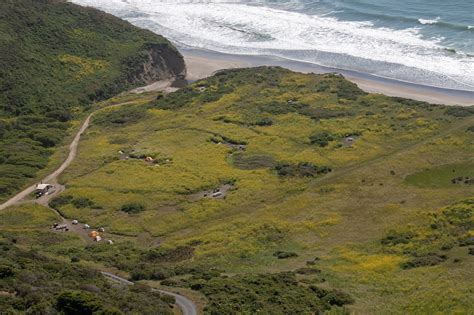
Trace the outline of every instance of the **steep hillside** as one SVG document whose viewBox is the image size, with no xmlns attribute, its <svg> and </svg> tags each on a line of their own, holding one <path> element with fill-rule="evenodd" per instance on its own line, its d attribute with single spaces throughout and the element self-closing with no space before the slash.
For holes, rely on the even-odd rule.
<svg viewBox="0 0 474 315">
<path fill-rule="evenodd" d="M 129 273 L 133 279 L 159 281 L 163 285 L 192 289 L 207 298 L 206 312 L 210 314 L 262 313 L 276 314 L 325 312 L 342 313 L 344 308 L 363 314 L 395 314 L 468 313 L 474 308 L 472 303 L 474 255 L 473 242 L 474 112 L 472 108 L 436 106 L 420 102 L 365 93 L 339 75 L 302 75 L 282 68 L 261 68 L 224 71 L 166 96 L 158 95 L 154 102 L 104 110 L 94 118 L 82 141 L 79 156 L 61 178 L 67 190 L 49 204 L 68 218 L 105 228 L 114 246 L 104 244 L 84 245 L 76 235 L 64 233 L 69 239 L 49 245 L 32 237 L 18 238 L 18 245 L 35 247 L 44 251 L 114 267 Z"/>
<path fill-rule="evenodd" d="M 51 148 L 61 142 L 72 118 L 89 107 L 92 102 L 108 98 L 126 89 L 164 79 L 173 79 L 184 76 L 186 71 L 183 59 L 177 50 L 163 37 L 135 27 L 117 18 L 94 9 L 81 7 L 62 1 L 7 0 L 0 2 L 0 199 L 25 184 L 28 177 L 34 177 L 37 170 L 45 166 L 51 153 Z"/>
</svg>

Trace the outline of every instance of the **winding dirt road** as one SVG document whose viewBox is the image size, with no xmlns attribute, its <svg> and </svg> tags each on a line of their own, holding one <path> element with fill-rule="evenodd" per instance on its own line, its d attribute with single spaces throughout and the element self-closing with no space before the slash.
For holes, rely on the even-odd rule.
<svg viewBox="0 0 474 315">
<path fill-rule="evenodd" d="M 87 116 L 69 146 L 69 152 L 67 157 L 55 171 L 45 177 L 42 182 L 55 185 L 56 190 L 50 194 L 41 197 L 33 201 L 34 202 L 46 206 L 51 198 L 65 190 L 65 187 L 58 183 L 58 178 L 71 163 L 73 162 L 77 155 L 78 146 L 82 135 L 88 127 L 94 114 L 106 108 L 116 107 L 134 103 L 130 101 L 112 105 L 98 109 Z M 182 315 L 197 315 L 198 313 L 195 303 L 189 299 L 181 295 L 169 291 L 152 289 L 163 294 L 175 297 L 176 305 L 181 309 Z M 36 184 L 33 184 L 0 205 L 0 210 L 21 203 L 34 192 L 36 188 Z M 134 283 L 125 279 L 110 273 L 101 271 L 104 276 L 115 281 L 128 285 L 133 285 Z M 52 209 L 52 210 L 61 217 L 64 223 L 71 223 L 67 219 L 61 216 L 56 210 Z M 74 229 L 70 229 L 73 232 L 78 232 Z M 67 224 L 72 228 L 72 225 Z"/>
</svg>

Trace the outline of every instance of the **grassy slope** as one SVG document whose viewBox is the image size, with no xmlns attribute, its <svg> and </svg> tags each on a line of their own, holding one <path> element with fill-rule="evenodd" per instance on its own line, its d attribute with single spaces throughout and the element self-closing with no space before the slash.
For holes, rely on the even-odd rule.
<svg viewBox="0 0 474 315">
<path fill-rule="evenodd" d="M 167 279 L 165 284 L 191 287 L 207 295 L 210 302 L 209 311 L 256 311 L 257 306 L 267 313 L 285 313 L 284 307 L 296 302 L 301 313 L 321 306 L 320 301 L 294 302 L 309 293 L 299 287 L 341 288 L 356 300 L 350 309 L 360 313 L 397 313 L 470 312 L 474 307 L 470 298 L 474 289 L 473 258 L 467 254 L 467 247 L 458 247 L 458 240 L 472 235 L 473 185 L 451 185 L 444 169 L 451 165 L 468 173 L 473 162 L 473 134 L 468 129 L 474 122 L 471 109 L 454 109 L 376 95 L 366 95 L 340 77 L 299 74 L 276 68 L 260 68 L 252 70 L 234 70 L 198 82 L 151 105 L 109 110 L 97 117 L 81 143 L 79 157 L 61 179 L 67 184 L 66 194 L 76 199 L 88 198 L 93 206 L 77 208 L 72 201 L 59 207 L 69 217 L 107 228 L 109 232 L 131 236 L 118 241 L 116 247 L 72 248 L 66 254 L 102 262 L 131 272 L 135 278 Z M 280 161 L 294 165 L 302 161 L 331 167 L 333 172 L 315 177 L 279 176 L 273 166 Z M 223 200 L 193 199 L 191 194 L 232 181 L 235 187 Z M 153 165 L 137 159 L 119 160 L 118 150 L 154 156 L 162 162 Z M 247 143 L 246 151 L 241 152 L 211 141 L 217 138 Z M 119 210 L 123 205 L 132 202 L 142 204 L 146 210 L 137 214 L 128 214 Z M 329 133 L 333 140 L 323 147 L 311 143 L 311 135 Z M 281 304 L 253 299 L 249 292 L 271 296 L 273 286 Z M 429 177 L 445 180 L 443 185 L 433 185 L 417 174 L 431 170 Z M 273 254 L 277 251 L 296 253 L 297 257 L 278 259 Z M 407 261 L 428 264 L 434 259 L 437 265 L 406 268 Z M 357 134 L 353 146 L 344 145 L 342 139 L 349 134 Z M 297 270 L 296 274 L 267 278 L 269 273 Z M 296 278 L 297 286 L 282 289 L 281 277 L 289 284 Z M 263 117 L 272 121 L 270 126 L 258 126 Z M 245 302 L 243 306 L 234 304 L 232 297 Z M 397 241 L 381 242 L 392 234 Z M 46 250 L 58 252 L 64 245 L 60 245 Z M 247 276 L 223 278 L 223 274 Z M 202 284 L 202 279 L 214 279 L 208 284 Z M 288 297 L 281 292 L 296 294 Z"/>
<path fill-rule="evenodd" d="M 61 143 L 71 125 L 69 121 L 91 106 L 93 101 L 110 97 L 134 85 L 129 79 L 130 73 L 135 73 L 143 62 L 147 44 L 170 44 L 163 37 L 134 27 L 128 23 L 99 11 L 57 1 L 6 0 L 0 3 L 0 163 L 0 200 L 17 190 L 33 177 L 38 170 L 46 166 L 53 147 Z"/>
</svg>

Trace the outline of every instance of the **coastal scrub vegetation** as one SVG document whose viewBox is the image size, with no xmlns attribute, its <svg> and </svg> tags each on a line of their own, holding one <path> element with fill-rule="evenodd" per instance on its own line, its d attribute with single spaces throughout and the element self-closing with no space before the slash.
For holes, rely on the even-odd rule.
<svg viewBox="0 0 474 315">
<path fill-rule="evenodd" d="M 113 108 L 100 112 L 84 135 L 78 157 L 59 179 L 67 187 L 64 195 L 80 200 L 86 199 L 103 208 L 76 207 L 69 199 L 56 205 L 63 215 L 97 227 L 104 227 L 114 244 L 83 242 L 77 234 L 51 232 L 47 225 L 55 220 L 54 214 L 44 207 L 26 205 L 8 210 L 10 220 L 0 226 L 4 238 L 15 239 L 18 247 L 35 249 L 80 264 L 119 269 L 135 281 L 170 287 L 204 297 L 206 314 L 263 312 L 271 314 L 325 312 L 330 314 L 429 313 L 469 313 L 474 307 L 470 292 L 474 290 L 471 271 L 473 266 L 472 185 L 451 183 L 452 178 L 472 176 L 472 134 L 465 130 L 474 124 L 474 116 L 450 115 L 447 107 L 365 93 L 340 76 L 295 73 L 278 67 L 261 68 L 227 70 L 150 102 L 144 102 L 129 108 Z M 109 118 L 126 117 L 131 109 L 142 118 L 110 125 Z M 131 215 L 121 210 L 123 206 L 135 204 L 139 210 Z M 36 230 L 19 229 L 28 222 L 35 222 Z M 255 124 L 262 118 L 272 120 L 271 124 Z"/>
<path fill-rule="evenodd" d="M 73 126 L 73 120 L 81 117 L 81 113 L 90 109 L 92 103 L 109 98 L 118 93 L 137 85 L 147 83 L 139 76 L 147 59 L 150 45 L 164 45 L 174 49 L 166 39 L 151 32 L 139 29 L 126 22 L 112 16 L 91 8 L 85 8 L 63 1 L 7 0 L 0 2 L 0 200 L 16 191 L 34 178 L 40 170 L 48 166 L 54 148 L 60 145 Z M 112 124 L 120 122 L 118 117 Z"/>
<path fill-rule="evenodd" d="M 0 308 L 4 314 L 58 314 L 123 314 L 130 313 L 149 314 L 153 313 L 172 314 L 171 307 L 173 301 L 163 298 L 158 294 L 145 287 L 139 289 L 129 288 L 119 285 L 114 285 L 109 282 L 97 271 L 74 264 L 64 263 L 34 251 L 20 249 L 8 240 L 0 239 Z"/>
</svg>

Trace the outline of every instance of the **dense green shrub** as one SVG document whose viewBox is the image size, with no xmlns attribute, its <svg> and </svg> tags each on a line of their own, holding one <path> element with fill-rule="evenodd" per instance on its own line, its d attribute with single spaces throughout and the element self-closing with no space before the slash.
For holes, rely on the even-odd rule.
<svg viewBox="0 0 474 315">
<path fill-rule="evenodd" d="M 329 290 L 313 286 L 308 287 L 320 298 L 327 303 L 331 305 L 342 306 L 348 304 L 353 304 L 355 301 L 350 295 L 342 291 L 338 290 Z"/>
<path fill-rule="evenodd" d="M 404 269 L 409 269 L 428 266 L 434 266 L 439 264 L 443 262 L 447 259 L 447 255 L 440 255 L 432 253 L 430 253 L 425 255 L 417 257 L 414 257 L 407 261 L 401 264 L 401 268 Z"/>
<path fill-rule="evenodd" d="M 165 248 L 159 247 L 151 249 L 144 253 L 142 256 L 144 260 L 152 262 L 175 262 L 184 260 L 192 258 L 194 251 L 192 247 L 186 246 L 182 246 L 174 248 Z"/>
<path fill-rule="evenodd" d="M 321 273 L 321 270 L 315 268 L 303 267 L 295 270 L 295 273 L 304 275 L 315 274 Z"/>
<path fill-rule="evenodd" d="M 329 291 L 320 297 L 311 289 L 299 283 L 293 272 L 282 272 L 277 274 L 240 275 L 231 277 L 225 276 L 215 276 L 206 280 L 196 277 L 184 281 L 192 290 L 197 290 L 206 296 L 208 303 L 205 307 L 205 313 L 212 314 L 322 314 L 334 305 L 340 305 L 354 302 L 349 296 L 339 292 Z"/>
<path fill-rule="evenodd" d="M 93 201 L 88 198 L 84 197 L 80 197 L 74 198 L 73 196 L 69 195 L 61 195 L 54 198 L 49 202 L 49 206 L 54 209 L 58 210 L 62 207 L 68 204 L 72 204 L 75 207 L 79 209 L 82 208 L 90 208 L 101 209 L 102 207 L 98 205 L 96 205 Z"/>
<path fill-rule="evenodd" d="M 2 265 L 0 265 L 0 279 L 1 279 L 13 276 L 15 274 L 15 270 L 10 266 Z"/>
<path fill-rule="evenodd" d="M 351 100 L 355 100 L 360 96 L 368 95 L 367 94 L 367 93 L 360 89 L 356 84 L 344 79 L 341 75 L 336 82 L 336 86 L 335 88 L 337 96 L 340 98 Z"/>
<path fill-rule="evenodd" d="M 408 244 L 416 235 L 415 233 L 411 231 L 407 231 L 399 232 L 391 229 L 381 241 L 381 244 L 384 245 L 388 246 L 392 246 L 400 244 Z"/>
<path fill-rule="evenodd" d="M 278 175 L 284 177 L 288 176 L 299 177 L 314 177 L 321 174 L 326 174 L 332 171 L 330 167 L 324 166 L 318 166 L 308 162 L 301 162 L 297 164 L 283 163 L 278 163 L 275 167 L 275 171 L 276 169 Z"/>
<path fill-rule="evenodd" d="M 141 106 L 131 106 L 129 107 L 123 107 L 107 112 L 103 114 L 97 115 L 94 120 L 95 123 L 106 126 L 111 126 L 124 125 L 138 122 L 146 118 L 147 115 L 146 108 Z"/>
<path fill-rule="evenodd" d="M 451 106 L 453 107 L 449 107 L 445 112 L 446 115 L 448 115 L 456 117 L 467 117 L 473 115 L 474 115 L 474 107 L 469 107 Z"/>
<path fill-rule="evenodd" d="M 462 246 L 469 246 L 474 245 L 474 237 L 466 237 L 459 240 L 459 245 Z"/>
<path fill-rule="evenodd" d="M 54 209 L 59 209 L 60 207 L 68 204 L 71 203 L 74 198 L 70 195 L 61 195 L 54 198 L 49 202 L 49 206 Z"/>
<path fill-rule="evenodd" d="M 84 197 L 79 197 L 81 198 L 76 198 L 72 200 L 72 204 L 77 208 L 89 208 L 94 206 L 94 202 L 89 199 Z"/>
<path fill-rule="evenodd" d="M 255 123 L 256 125 L 261 126 L 271 126 L 273 124 L 273 120 L 271 118 L 267 117 L 265 117 L 258 119 Z"/>
<path fill-rule="evenodd" d="M 131 214 L 139 213 L 140 212 L 145 211 L 145 207 L 143 204 L 135 202 L 131 203 L 123 204 L 120 210 Z"/>
<path fill-rule="evenodd" d="M 312 134 L 310 137 L 310 143 L 318 145 L 320 147 L 326 147 L 329 143 L 330 142 L 335 140 L 334 136 L 330 134 L 327 132 L 320 132 L 318 133 Z"/>
<path fill-rule="evenodd" d="M 315 87 L 315 91 L 319 93 L 324 92 L 325 92 L 330 89 L 330 87 L 329 83 L 325 81 L 320 81 Z"/>
<path fill-rule="evenodd" d="M 198 91 L 191 87 L 184 87 L 171 95 L 158 98 L 154 106 L 161 109 L 169 110 L 178 109 L 186 105 L 190 105 L 195 97 L 200 95 Z"/>
<path fill-rule="evenodd" d="M 277 257 L 279 259 L 284 259 L 296 257 L 299 256 L 296 253 L 292 252 L 281 251 L 277 251 L 273 253 L 273 256 Z"/>
<path fill-rule="evenodd" d="M 99 311 L 102 307 L 99 301 L 93 294 L 81 291 L 67 291 L 60 294 L 57 300 L 56 306 L 58 310 L 68 315 L 91 315 Z"/>
</svg>

